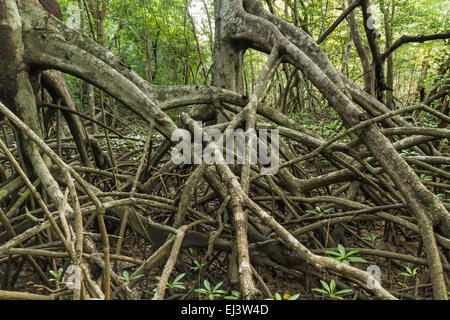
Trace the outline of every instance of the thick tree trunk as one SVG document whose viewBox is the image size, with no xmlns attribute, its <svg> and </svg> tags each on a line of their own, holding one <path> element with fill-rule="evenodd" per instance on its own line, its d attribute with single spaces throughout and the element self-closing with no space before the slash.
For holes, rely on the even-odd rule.
<svg viewBox="0 0 450 320">
<path fill-rule="evenodd" d="M 234 11 L 237 4 L 233 3 L 228 0 L 214 0 L 215 12 L 215 24 L 214 47 L 214 52 L 212 70 L 212 85 L 219 88 L 222 88 L 239 93 L 243 94 L 243 82 L 242 71 L 243 57 L 246 48 L 237 43 L 233 43 L 227 21 Z M 221 113 L 217 113 L 217 119 L 219 123 L 225 121 L 225 117 Z"/>
<path fill-rule="evenodd" d="M 30 80 L 30 73 L 34 74 L 36 79 L 37 70 L 30 70 L 30 68 L 23 68 L 24 64 L 23 58 L 24 54 L 24 49 L 22 41 L 22 19 L 14 1 L 4 1 L 0 3 L 1 14 L 0 17 L 0 42 L 4 44 L 0 58 L 0 66 L 5 69 L 0 71 L 0 99 L 16 114 L 38 135 L 42 138 L 43 134 L 41 128 L 37 111 L 35 95 Z M 19 144 L 20 153 L 30 176 L 36 176 L 36 170 L 32 171 L 35 152 L 35 147 L 21 132 L 17 132 Z"/>
</svg>

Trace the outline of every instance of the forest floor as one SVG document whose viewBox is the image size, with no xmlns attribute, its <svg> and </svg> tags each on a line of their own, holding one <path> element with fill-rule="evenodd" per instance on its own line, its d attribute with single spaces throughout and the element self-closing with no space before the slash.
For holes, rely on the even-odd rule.
<svg viewBox="0 0 450 320">
<path fill-rule="evenodd" d="M 386 252 L 391 252 L 418 257 L 424 257 L 420 242 L 420 236 L 384 221 L 376 220 L 367 222 L 347 223 L 342 226 L 329 226 L 330 235 L 340 231 L 342 235 L 341 239 L 346 248 L 363 248 Z M 213 286 L 223 281 L 220 288 L 229 291 L 237 289 L 239 285 L 231 285 L 228 280 L 229 256 L 216 251 L 217 256 L 199 271 L 198 264 L 202 264 L 207 249 L 192 249 L 182 250 L 171 280 L 184 272 L 184 277 L 180 280 L 185 289 L 170 288 L 166 295 L 168 299 L 208 299 L 207 297 L 194 292 L 194 289 L 204 286 L 205 279 Z M 364 270 L 370 266 L 379 266 L 382 285 L 399 299 L 432 299 L 432 289 L 429 275 L 424 267 L 411 263 L 363 253 L 354 253 L 359 257 L 366 259 L 366 263 L 356 262 L 351 265 Z M 322 295 L 312 291 L 313 288 L 322 288 L 319 277 L 308 277 L 294 266 L 289 268 L 281 267 L 268 268 L 256 266 L 256 270 L 272 295 L 278 294 L 284 299 L 297 294 L 299 299 L 325 299 Z M 118 130 L 131 139 L 125 140 L 112 137 L 112 144 L 117 158 L 123 161 L 121 171 L 134 176 L 145 140 L 145 124 L 136 119 L 119 125 Z M 149 258 L 153 252 L 152 246 L 127 227 L 121 253 L 126 256 L 143 261 Z M 25 266 L 18 276 L 16 289 L 34 293 L 52 289 L 37 284 L 39 280 L 31 267 Z M 143 278 L 136 287 L 140 299 L 151 299 L 158 282 L 157 267 Z M 174 200 L 180 187 L 175 180 L 168 178 L 155 190 L 155 195 L 161 196 Z M 356 283 L 349 282 L 341 283 L 336 276 L 336 280 L 341 287 L 351 288 L 352 292 L 341 296 L 346 299 L 364 299 L 372 295 Z M 114 249 L 120 226 L 120 220 L 107 214 L 106 224 L 110 237 L 110 246 Z M 170 223 L 172 214 L 162 211 L 147 212 L 154 221 L 164 224 Z M 95 185 L 103 191 L 108 192 L 116 187 L 111 179 L 97 179 Z M 131 274 L 136 265 L 128 262 L 117 262 L 114 267 L 119 275 L 126 271 Z M 64 145 L 62 157 L 69 163 L 74 156 L 72 146 Z M 313 243 L 312 251 L 324 255 L 325 248 L 319 243 Z M 284 222 L 290 231 L 299 228 L 300 224 L 288 222 Z M 206 194 L 207 187 L 200 185 L 196 195 L 200 197 Z M 357 195 L 354 201 L 367 202 L 366 197 Z M 107 151 L 106 140 L 99 135 L 99 140 L 103 144 L 103 149 Z M 259 196 L 259 190 L 252 190 L 251 197 Z M 333 171 L 333 168 L 324 166 L 324 173 Z M 98 281 L 101 282 L 101 270 L 98 270 Z M 395 215 L 397 210 L 393 209 L 387 212 Z M 407 267 L 414 273 L 408 276 Z M 12 142 L 12 132 L 7 132 Z M 337 189 L 341 186 L 337 184 L 332 187 Z M 223 294 L 214 299 L 223 299 Z M 156 143 L 158 145 L 158 137 L 154 136 Z M 95 234 L 100 231 L 90 230 Z"/>
</svg>

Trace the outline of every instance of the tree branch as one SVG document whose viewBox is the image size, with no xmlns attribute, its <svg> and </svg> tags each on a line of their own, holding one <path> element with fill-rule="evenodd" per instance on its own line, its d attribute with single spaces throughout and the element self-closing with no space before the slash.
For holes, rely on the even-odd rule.
<svg viewBox="0 0 450 320">
<path fill-rule="evenodd" d="M 317 45 L 323 42 L 340 24 L 349 14 L 353 12 L 353 10 L 357 8 L 360 4 L 361 0 L 354 0 L 349 6 L 339 17 L 320 37 L 317 41 Z"/>
<path fill-rule="evenodd" d="M 396 50 L 402 45 L 408 43 L 417 42 L 422 43 L 426 41 L 444 39 L 449 39 L 450 37 L 450 32 L 446 32 L 448 33 L 442 33 L 429 35 L 419 36 L 407 36 L 405 35 L 400 38 L 394 42 L 394 44 L 381 55 L 381 58 L 383 62 L 390 54 L 391 54 Z"/>
</svg>

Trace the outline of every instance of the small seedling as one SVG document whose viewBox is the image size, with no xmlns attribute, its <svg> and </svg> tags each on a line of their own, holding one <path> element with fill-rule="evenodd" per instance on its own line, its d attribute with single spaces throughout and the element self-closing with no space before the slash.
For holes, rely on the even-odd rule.
<svg viewBox="0 0 450 320">
<path fill-rule="evenodd" d="M 332 258 L 347 265 L 349 265 L 351 261 L 352 262 L 367 262 L 365 259 L 358 257 L 351 256 L 353 255 L 359 252 L 360 251 L 354 251 L 346 252 L 346 251 L 343 245 L 339 244 L 338 247 L 338 251 L 340 252 L 332 251 L 326 251 L 327 254 L 330 254 L 335 256 L 337 256 Z"/>
<path fill-rule="evenodd" d="M 198 286 L 200 286 L 200 283 L 201 275 L 203 268 L 208 264 L 204 263 L 200 264 L 199 262 L 195 260 L 194 262 L 195 266 L 190 268 L 195 272 L 199 271 L 198 272 Z"/>
<path fill-rule="evenodd" d="M 411 270 L 409 267 L 405 267 L 405 268 L 407 272 L 403 272 L 399 274 L 409 277 L 414 278 L 417 276 L 417 267 Z"/>
<path fill-rule="evenodd" d="M 322 285 L 323 289 L 317 288 L 313 288 L 312 291 L 318 292 L 326 295 L 332 299 L 344 300 L 345 299 L 339 295 L 352 292 L 354 291 L 350 289 L 346 289 L 336 292 L 335 293 L 336 288 L 336 284 L 334 280 L 332 279 L 329 284 L 322 280 L 320 280 L 320 281 Z"/>
<path fill-rule="evenodd" d="M 408 268 L 410 267 L 405 267 L 405 268 L 407 272 L 405 272 L 399 273 L 402 275 L 413 279 L 414 281 L 414 296 L 416 300 L 418 299 L 419 295 L 419 278 L 417 272 L 417 267 L 413 269 Z M 401 286 L 406 288 L 406 285 L 401 282 L 398 282 Z"/>
<path fill-rule="evenodd" d="M 166 285 L 166 289 L 172 290 L 179 289 L 186 289 L 182 282 L 179 281 L 185 276 L 185 273 L 183 273 L 179 275 L 171 282 L 169 280 Z M 155 278 L 159 281 L 160 281 L 160 277 L 159 276 L 155 276 Z M 153 291 L 155 292 L 157 289 L 156 287 Z"/>
<path fill-rule="evenodd" d="M 214 300 L 215 297 L 221 297 L 221 294 L 227 294 L 227 291 L 219 289 L 223 282 L 219 282 L 214 288 L 211 288 L 211 283 L 207 280 L 203 280 L 204 288 L 201 288 L 194 290 L 194 292 L 208 296 L 209 300 Z"/>
<path fill-rule="evenodd" d="M 123 273 L 121 277 L 119 278 L 125 282 L 125 286 L 126 285 L 128 286 L 132 280 L 135 280 L 140 278 L 144 276 L 144 274 L 141 274 L 130 277 L 130 275 L 128 271 L 123 271 Z"/>
<path fill-rule="evenodd" d="M 201 272 L 206 265 L 206 263 L 204 263 L 200 264 L 199 262 L 195 260 L 194 262 L 195 266 L 190 268 L 195 272 L 197 271 Z"/>
<path fill-rule="evenodd" d="M 223 297 L 225 298 L 223 299 L 230 300 L 238 300 L 239 296 L 240 296 L 240 292 L 236 291 L 233 290 L 231 293 L 231 295 Z"/>
<path fill-rule="evenodd" d="M 436 196 L 440 201 L 444 201 L 445 197 L 445 194 L 436 194 Z"/>
<path fill-rule="evenodd" d="M 333 211 L 333 208 L 330 208 L 325 210 L 321 210 L 321 208 L 316 206 L 314 210 L 306 210 L 306 212 L 311 213 L 312 213 L 321 217 L 325 214 L 329 212 Z"/>
<path fill-rule="evenodd" d="M 56 271 L 51 270 L 49 271 L 52 276 L 54 277 L 52 278 L 50 278 L 49 281 L 54 281 L 61 282 L 62 275 L 63 271 L 63 268 L 60 268 Z"/>
<path fill-rule="evenodd" d="M 407 156 L 419 156 L 419 153 L 418 152 L 407 149 L 405 150 L 403 150 L 401 154 Z"/>
<path fill-rule="evenodd" d="M 428 176 L 424 174 L 421 174 L 419 177 L 420 180 L 424 182 L 428 182 L 432 180 L 432 177 Z"/>
<path fill-rule="evenodd" d="M 378 236 L 372 233 L 371 234 L 367 236 L 362 238 L 362 239 L 372 242 L 382 241 L 383 240 L 382 238 L 378 238 Z"/>
</svg>

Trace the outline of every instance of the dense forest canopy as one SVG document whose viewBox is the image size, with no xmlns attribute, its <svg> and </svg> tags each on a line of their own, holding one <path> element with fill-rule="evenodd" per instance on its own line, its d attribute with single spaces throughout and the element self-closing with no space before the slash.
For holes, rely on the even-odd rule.
<svg viewBox="0 0 450 320">
<path fill-rule="evenodd" d="M 448 299 L 450 262 L 450 155 L 449 140 L 450 28 L 448 0 L 130 0 L 0 0 L 0 299 L 230 299 Z"/>
<path fill-rule="evenodd" d="M 211 84 L 211 71 L 206 78 L 202 68 L 211 69 L 214 34 L 214 10 L 213 1 L 109 1 L 105 17 L 105 26 L 108 48 L 117 56 L 124 59 L 141 77 L 146 78 L 146 36 L 150 38 L 152 54 L 152 80 L 154 84 L 162 85 L 185 84 Z M 386 26 L 390 32 L 391 43 L 405 35 L 415 36 L 419 35 L 444 33 L 449 30 L 449 14 L 447 1 L 372 1 L 371 5 L 374 18 L 374 24 L 379 34 L 379 45 L 382 51 L 386 46 Z M 421 83 L 430 88 L 437 79 L 446 75 L 439 72 L 448 58 L 447 42 L 443 41 L 432 41 L 423 43 L 413 42 L 400 47 L 392 57 L 395 69 L 394 91 L 400 100 L 410 98 L 409 103 L 414 101 L 416 88 Z M 351 40 L 348 24 L 341 23 L 328 39 L 321 44 L 322 48 L 339 71 L 344 67 L 345 74 L 362 87 L 363 81 L 360 58 Z M 342 12 L 343 1 L 297 1 L 299 23 L 314 39 L 318 39 Z M 245 87 L 247 96 L 252 89 L 252 85 L 257 79 L 259 68 L 265 61 L 264 55 L 249 49 L 245 54 L 245 70 L 249 84 Z M 77 1 L 59 1 L 63 14 L 63 20 L 70 28 L 81 30 L 80 7 Z M 293 1 L 273 1 L 272 6 L 277 15 L 292 23 L 296 17 L 293 11 Z M 356 17 L 361 33 L 363 23 L 361 14 L 357 12 Z M 285 74 L 280 73 L 282 84 L 286 82 Z M 91 30 L 87 27 L 86 33 L 92 35 Z M 368 47 L 367 40 L 363 38 L 364 44 Z M 166 66 L 172 66 L 167 73 Z M 268 98 L 275 94 L 271 92 Z"/>
</svg>

